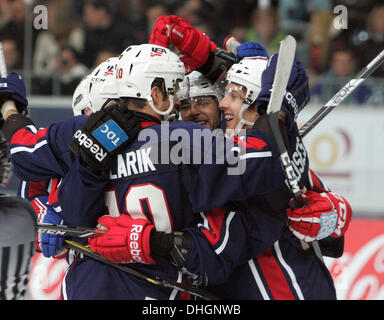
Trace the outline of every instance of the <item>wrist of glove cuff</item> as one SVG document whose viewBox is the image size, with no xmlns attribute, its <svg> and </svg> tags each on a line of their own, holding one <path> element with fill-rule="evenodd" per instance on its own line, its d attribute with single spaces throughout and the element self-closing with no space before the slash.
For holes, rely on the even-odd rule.
<svg viewBox="0 0 384 320">
<path fill-rule="evenodd" d="M 30 125 L 34 125 L 33 121 L 27 117 L 21 114 L 14 114 L 10 116 L 9 116 L 6 121 L 5 121 L 2 129 L 4 136 L 8 142 L 11 139 L 15 132 L 24 127 Z"/>
<path fill-rule="evenodd" d="M 192 245 L 192 239 L 191 235 L 187 232 L 178 232 L 168 233 L 153 231 L 150 237 L 150 243 L 151 253 L 155 255 L 169 259 L 171 259 L 172 263 L 179 268 L 184 267 L 185 262 L 188 252 Z"/>
<path fill-rule="evenodd" d="M 224 72 L 228 71 L 235 62 L 236 64 L 236 56 L 234 53 L 228 52 L 222 49 L 218 48 L 212 52 L 210 52 L 207 60 L 204 65 L 196 70 L 201 73 L 212 82 L 215 82 L 220 76 Z"/>
</svg>

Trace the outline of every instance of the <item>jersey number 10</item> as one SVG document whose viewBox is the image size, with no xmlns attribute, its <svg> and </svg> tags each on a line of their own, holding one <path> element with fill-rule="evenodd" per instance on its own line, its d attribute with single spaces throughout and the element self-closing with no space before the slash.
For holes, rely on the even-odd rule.
<svg viewBox="0 0 384 320">
<path fill-rule="evenodd" d="M 156 230 L 168 233 L 172 232 L 172 223 L 167 201 L 163 190 L 159 187 L 150 183 L 145 183 L 147 184 L 134 185 L 129 188 L 125 196 L 125 207 L 123 211 L 130 215 L 134 219 L 148 219 L 142 203 L 146 202 L 147 207 L 153 223 L 155 224 Z M 105 203 L 111 216 L 116 217 L 120 215 L 122 211 L 120 209 L 117 201 L 116 190 L 112 189 L 105 193 Z"/>
</svg>

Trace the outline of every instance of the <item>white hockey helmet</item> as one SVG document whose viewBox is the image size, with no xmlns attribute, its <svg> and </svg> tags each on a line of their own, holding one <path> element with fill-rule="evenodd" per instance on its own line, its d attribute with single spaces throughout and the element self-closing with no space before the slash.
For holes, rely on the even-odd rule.
<svg viewBox="0 0 384 320">
<path fill-rule="evenodd" d="M 204 96 L 211 96 L 216 97 L 218 104 L 223 96 L 222 91 L 218 87 L 218 86 L 210 81 L 199 72 L 197 71 L 193 71 L 185 77 L 183 81 L 179 85 L 179 89 L 177 93 L 177 97 L 180 101 L 188 99 L 193 98 Z"/>
<path fill-rule="evenodd" d="M 150 44 L 130 45 L 120 56 L 116 68 L 116 82 L 117 94 L 120 99 L 125 97 L 146 99 L 154 111 L 161 115 L 168 116 L 173 109 L 174 102 L 173 98 L 179 81 L 183 79 L 185 75 L 185 69 L 184 65 L 176 54 L 172 52 L 167 48 L 161 46 Z M 164 79 L 165 89 L 170 98 L 170 107 L 165 111 L 161 111 L 154 106 L 151 95 L 151 86 L 155 78 L 159 78 Z"/>
<path fill-rule="evenodd" d="M 268 57 L 259 56 L 254 57 L 247 57 L 243 58 L 240 62 L 233 65 L 228 71 L 226 77 L 226 81 L 227 83 L 231 82 L 241 86 L 241 87 L 246 89 L 246 95 L 239 115 L 240 121 L 235 131 L 241 129 L 244 124 L 248 125 L 252 125 L 254 124 L 243 118 L 243 113 L 256 99 L 261 90 L 261 82 L 262 72 L 266 69 L 268 61 Z"/>
<path fill-rule="evenodd" d="M 87 108 L 91 109 L 90 108 L 90 103 L 88 95 L 88 88 L 89 84 L 88 80 L 89 76 L 85 76 L 80 82 L 76 88 L 73 95 L 72 100 L 72 107 L 74 115 L 77 116 L 83 114 L 83 110 Z"/>
<path fill-rule="evenodd" d="M 106 102 L 107 100 L 114 99 L 118 99 L 116 85 L 116 64 L 118 60 L 118 57 L 113 57 L 103 62 L 92 71 L 88 78 L 89 80 L 88 95 L 90 103 L 91 111 L 94 112 L 99 111 Z"/>
<path fill-rule="evenodd" d="M 234 64 L 227 72 L 226 80 L 229 82 L 233 82 L 242 86 L 246 88 L 246 92 L 245 103 L 249 105 L 253 103 L 256 99 L 261 89 L 261 76 L 266 67 L 268 62 L 268 58 L 264 57 L 247 57 L 242 59 L 239 63 Z"/>
<path fill-rule="evenodd" d="M 89 108 L 92 113 L 98 112 L 108 99 L 117 99 L 115 76 L 115 68 L 118 57 L 114 57 L 103 62 L 93 70 L 91 74 L 82 79 L 75 91 L 73 96 L 72 105 L 74 115 L 81 115 L 84 108 Z"/>
</svg>

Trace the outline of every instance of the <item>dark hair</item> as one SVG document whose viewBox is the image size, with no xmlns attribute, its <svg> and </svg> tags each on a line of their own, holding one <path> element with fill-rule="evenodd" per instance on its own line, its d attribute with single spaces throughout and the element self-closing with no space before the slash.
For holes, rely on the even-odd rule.
<svg viewBox="0 0 384 320">
<path fill-rule="evenodd" d="M 142 109 L 146 106 L 147 102 L 145 99 L 128 97 L 122 97 L 121 99 L 120 97 L 121 105 L 121 106 L 126 107 L 132 106 L 133 107 L 136 109 Z"/>
<path fill-rule="evenodd" d="M 126 107 L 131 106 L 137 109 L 142 109 L 146 106 L 147 102 L 147 100 L 142 98 L 124 97 L 123 97 L 119 100 L 121 100 L 121 105 Z M 165 85 L 164 79 L 160 78 L 155 78 L 151 85 L 151 88 L 156 87 L 160 89 L 163 94 L 166 94 Z"/>
</svg>

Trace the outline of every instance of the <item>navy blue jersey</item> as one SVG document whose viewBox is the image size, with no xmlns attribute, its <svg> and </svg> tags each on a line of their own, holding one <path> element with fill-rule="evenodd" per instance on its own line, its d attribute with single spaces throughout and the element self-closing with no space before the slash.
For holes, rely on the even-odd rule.
<svg viewBox="0 0 384 320">
<path fill-rule="evenodd" d="M 15 166 L 15 173 L 22 179 L 37 181 L 59 175 L 64 177 L 59 193 L 59 198 L 64 215 L 64 223 L 68 225 L 96 227 L 98 217 L 106 213 L 113 215 L 124 214 L 150 219 L 155 225 L 157 230 L 168 232 L 181 229 L 195 224 L 199 216 L 197 212 L 225 205 L 229 201 L 244 201 L 252 195 L 260 195 L 271 192 L 284 186 L 284 177 L 275 151 L 274 144 L 268 135 L 256 130 L 250 133 L 254 143 L 249 145 L 243 153 L 239 153 L 239 146 L 234 146 L 229 150 L 225 144 L 219 146 L 217 142 L 221 139 L 216 137 L 198 143 L 194 136 L 194 130 L 200 131 L 206 128 L 195 124 L 179 122 L 163 125 L 152 125 L 142 131 L 139 137 L 126 152 L 117 155 L 111 171 L 100 175 L 87 171 L 69 151 L 68 144 L 77 128 L 84 124 L 84 118 L 78 117 L 52 125 L 46 129 L 38 130 L 31 126 L 21 129 L 12 137 L 10 148 Z M 158 266 L 133 265 L 137 269 L 152 275 L 180 281 L 180 273 L 167 261 L 158 261 Z M 88 258 L 80 258 L 67 273 L 67 289 L 75 287 L 81 280 L 77 265 L 81 264 L 84 275 L 92 268 L 93 261 L 83 263 Z M 94 287 L 93 293 L 113 282 L 106 276 L 100 276 L 89 285 Z M 239 174 L 229 174 L 231 170 L 245 170 Z M 165 161 L 161 157 L 174 157 L 173 162 Z M 138 298 L 127 293 L 126 299 Z M 164 148 L 163 143 L 169 143 L 170 148 Z M 130 276 L 126 276 L 128 281 L 136 281 Z M 118 278 L 122 277 L 121 272 L 116 272 Z M 232 161 L 237 152 L 237 162 Z M 207 161 L 205 157 L 211 157 L 211 162 Z M 150 138 L 138 141 L 145 136 Z M 139 298 L 146 296 L 144 291 Z M 76 297 L 69 293 L 68 298 Z M 178 158 L 181 149 L 183 155 Z M 156 162 L 156 156 L 161 159 Z M 71 272 L 76 269 L 76 273 Z"/>
<path fill-rule="evenodd" d="M 15 164 L 16 174 L 25 179 L 38 179 L 59 175 L 65 176 L 58 194 L 64 214 L 64 224 L 76 226 L 96 226 L 97 218 L 106 213 L 113 215 L 126 214 L 151 220 L 159 231 L 179 230 L 200 223 L 204 225 L 204 214 L 195 213 L 214 208 L 208 216 L 215 216 L 214 212 L 220 212 L 236 223 L 222 224 L 220 228 L 235 227 L 230 239 L 239 239 L 227 247 L 216 241 L 228 257 L 238 257 L 234 259 L 225 258 L 223 272 L 216 272 L 217 277 L 207 280 L 206 284 L 219 283 L 225 280 L 236 266 L 247 264 L 249 258 L 267 251 L 284 232 L 286 202 L 289 198 L 282 170 L 271 139 L 264 131 L 252 130 L 243 143 L 241 139 L 229 150 L 223 145 L 224 152 L 217 152 L 215 138 L 198 144 L 193 138 L 193 130 L 204 128 L 192 123 L 172 123 L 163 131 L 164 126 L 152 125 L 141 132 L 142 136 L 150 138 L 134 142 L 127 151 L 118 155 L 110 172 L 99 175 L 89 172 L 68 150 L 68 143 L 76 129 L 84 124 L 84 119 L 79 118 L 52 125 L 47 129 L 40 130 L 30 127 L 18 131 L 11 140 L 11 150 Z M 106 273 L 110 268 L 81 256 L 71 267 L 66 276 L 64 296 L 70 299 L 80 298 L 143 299 L 147 297 L 166 299 L 177 297 L 172 291 L 154 287 L 116 270 Z M 137 264 L 131 266 L 150 275 L 181 281 L 181 274 L 167 260 L 157 259 L 157 266 L 148 266 Z M 295 139 L 290 141 L 293 147 L 292 158 L 302 187 L 311 184 L 305 172 L 309 169 L 306 153 L 300 141 Z M 238 163 L 226 161 L 240 148 L 246 151 L 238 157 Z M 246 168 L 242 174 L 228 175 L 230 169 L 241 168 Z M 251 213 L 246 215 L 236 211 L 238 205 Z M 260 199 L 267 199 L 265 207 L 259 209 Z M 210 255 L 201 245 L 199 254 Z M 206 163 L 204 156 L 212 156 L 211 163 Z M 169 144 L 169 148 L 159 147 L 160 143 Z M 179 157 L 180 150 L 190 150 Z M 214 209 L 225 205 L 227 209 L 221 210 Z M 91 276 L 93 281 L 82 281 Z M 180 161 L 162 161 L 172 158 Z M 215 238 L 220 239 L 219 228 Z M 244 243 L 246 250 L 239 250 Z M 182 139 L 185 132 L 189 138 Z M 271 215 L 269 211 L 276 212 L 276 216 Z M 115 286 L 120 283 L 120 287 L 117 291 Z M 277 193 L 277 198 L 269 195 Z M 76 287 L 84 289 L 77 292 Z M 198 265 L 194 271 L 200 271 Z M 30 162 L 27 167 L 22 164 Z M 212 259 L 211 266 L 216 265 Z M 282 203 L 274 207 L 276 202 Z"/>
<path fill-rule="evenodd" d="M 212 210 L 202 213 L 203 222 L 194 227 L 183 229 L 192 235 L 193 244 L 187 255 L 184 267 L 195 283 L 206 285 L 214 294 L 223 299 L 247 299 L 264 300 L 281 299 L 285 300 L 296 299 L 337 299 L 333 280 L 327 268 L 315 255 L 310 249 L 304 249 L 298 239 L 292 235 L 286 226 L 286 214 L 274 214 L 269 211 L 264 211 L 261 206 L 253 206 L 251 201 L 248 211 L 238 212 L 223 208 Z M 344 236 L 336 240 L 330 237 L 319 242 L 323 255 L 337 258 L 343 254 Z M 307 175 L 310 182 L 310 189 L 322 193 L 328 189 L 310 169 Z"/>
<path fill-rule="evenodd" d="M 291 233 L 287 228 L 285 230 L 279 240 L 275 241 L 271 247 L 263 253 L 256 256 L 235 268 L 229 277 L 226 283 L 208 288 L 211 292 L 216 294 L 222 299 L 247 300 L 245 299 L 260 300 L 332 300 L 336 299 L 336 293 L 332 277 L 325 265 L 316 258 L 311 250 L 303 250 L 297 239 Z"/>
</svg>

